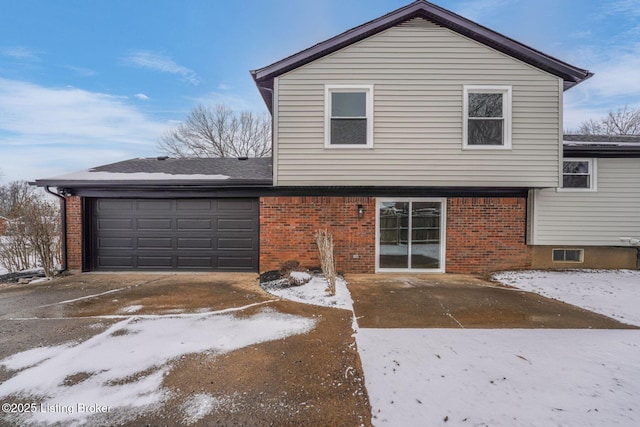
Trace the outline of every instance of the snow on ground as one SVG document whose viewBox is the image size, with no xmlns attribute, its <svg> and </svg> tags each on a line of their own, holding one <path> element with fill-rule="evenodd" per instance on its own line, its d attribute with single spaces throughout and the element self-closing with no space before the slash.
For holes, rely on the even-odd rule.
<svg viewBox="0 0 640 427">
<path fill-rule="evenodd" d="M 575 305 L 616 319 L 622 322 L 640 326 L 640 271 L 622 270 L 572 270 L 567 271 L 534 271 L 506 272 L 495 275 L 494 279 L 502 283 Z"/>
<path fill-rule="evenodd" d="M 493 330 L 425 329 L 359 329 L 356 338 L 373 413 L 373 425 L 378 426 L 468 425 L 513 426 L 561 425 L 571 427 L 620 425 L 625 426 L 640 426 L 640 330 L 550 330 L 498 329 Z M 640 271 L 528 271 L 503 273 L 493 278 L 504 283 L 554 298 L 640 326 Z"/>
<path fill-rule="evenodd" d="M 521 426 L 636 426 L 640 424 L 640 330 L 525 330 L 517 329 L 475 330 L 445 329 L 359 329 L 356 338 L 361 358 L 375 426 Z"/>
<path fill-rule="evenodd" d="M 186 354 L 205 352 L 216 354 L 225 353 L 245 346 L 307 332 L 315 327 L 315 320 L 264 309 L 259 313 L 245 319 L 218 312 L 161 316 L 131 316 L 113 325 L 106 330 L 83 342 L 57 346 L 37 348 L 13 355 L 0 361 L 0 365 L 11 371 L 18 371 L 15 375 L 0 385 L 0 401 L 12 395 L 17 402 L 20 398 L 39 402 L 38 411 L 24 414 L 19 423 L 88 423 L 91 412 L 81 409 L 94 405 L 108 408 L 110 420 L 121 422 L 138 413 L 151 410 L 169 397 L 170 392 L 162 387 L 163 378 L 170 370 L 172 361 Z M 194 422 L 206 415 L 209 405 L 206 396 L 200 396 L 198 408 L 184 414 L 187 421 Z"/>
<path fill-rule="evenodd" d="M 336 278 L 336 295 L 332 296 L 326 291 L 328 284 L 326 280 L 323 276 L 308 276 L 312 279 L 307 283 L 301 286 L 283 287 L 280 281 L 269 282 L 261 284 L 264 289 L 271 294 L 279 297 L 297 302 L 315 305 L 352 310 L 353 303 L 349 292 L 347 288 L 345 280 L 339 277 Z M 297 278 L 301 273 L 292 272 Z"/>
</svg>

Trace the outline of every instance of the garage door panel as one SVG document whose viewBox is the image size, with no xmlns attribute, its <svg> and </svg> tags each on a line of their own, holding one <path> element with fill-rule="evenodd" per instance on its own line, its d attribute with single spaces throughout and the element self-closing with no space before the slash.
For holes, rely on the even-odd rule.
<svg viewBox="0 0 640 427">
<path fill-rule="evenodd" d="M 173 239 L 170 237 L 139 237 L 137 240 L 137 249 L 166 249 L 170 250 L 173 249 Z"/>
<path fill-rule="evenodd" d="M 153 230 L 170 231 L 173 229 L 172 224 L 172 219 L 168 218 L 137 218 L 136 225 L 138 230 Z"/>
<path fill-rule="evenodd" d="M 231 271 L 257 271 L 259 267 L 259 201 L 254 199 L 94 199 L 93 268 L 99 270 L 187 270 L 210 271 L 220 270 Z"/>
<path fill-rule="evenodd" d="M 133 256 L 114 256 L 104 255 L 98 257 L 99 264 L 104 267 L 119 268 L 133 268 L 134 265 L 133 260 Z"/>
<path fill-rule="evenodd" d="M 217 210 L 221 212 L 235 211 L 238 212 L 256 212 L 256 206 L 252 199 L 218 199 L 217 202 Z"/>
<path fill-rule="evenodd" d="M 134 200 L 112 199 L 99 199 L 97 202 L 97 206 L 99 210 L 103 211 L 112 210 L 122 212 L 129 212 L 133 211 L 134 204 Z"/>
<path fill-rule="evenodd" d="M 212 219 L 194 218 L 177 218 L 177 230 L 193 230 L 212 231 L 214 223 Z"/>
<path fill-rule="evenodd" d="M 97 228 L 99 231 L 104 230 L 106 231 L 111 230 L 122 230 L 129 231 L 133 230 L 134 226 L 133 227 L 134 222 L 133 219 L 121 218 L 102 218 L 97 221 Z"/>
<path fill-rule="evenodd" d="M 177 249 L 213 249 L 213 238 L 205 238 L 187 237 L 182 238 L 177 238 Z"/>
<path fill-rule="evenodd" d="M 214 208 L 213 201 L 209 200 L 177 200 L 176 206 L 178 211 L 210 211 Z"/>
<path fill-rule="evenodd" d="M 213 258 L 210 256 L 199 256 L 201 257 L 193 256 L 179 256 L 177 259 L 179 269 L 180 268 L 198 268 L 209 269 L 213 268 Z"/>
<path fill-rule="evenodd" d="M 169 212 L 173 210 L 174 205 L 171 200 L 136 200 L 136 210 L 139 211 Z"/>
<path fill-rule="evenodd" d="M 253 231 L 255 228 L 253 220 L 249 219 L 231 219 L 219 218 L 217 222 L 217 229 L 220 231 Z"/>
<path fill-rule="evenodd" d="M 98 238 L 97 243 L 99 248 L 108 249 L 117 249 L 132 250 L 134 246 L 134 239 L 131 237 L 107 237 L 103 238 Z"/>
<path fill-rule="evenodd" d="M 173 269 L 173 263 L 172 265 L 173 258 L 170 254 L 166 256 L 137 256 L 137 268 L 154 268 L 169 269 Z"/>
<path fill-rule="evenodd" d="M 253 271 L 253 266 L 255 261 L 253 257 L 218 257 L 218 270 L 224 270 L 235 271 L 242 270 Z"/>
<path fill-rule="evenodd" d="M 231 250 L 229 251 L 238 250 L 255 250 L 255 240 L 250 238 L 226 238 L 222 237 L 217 239 L 217 249 L 222 250 Z"/>
</svg>

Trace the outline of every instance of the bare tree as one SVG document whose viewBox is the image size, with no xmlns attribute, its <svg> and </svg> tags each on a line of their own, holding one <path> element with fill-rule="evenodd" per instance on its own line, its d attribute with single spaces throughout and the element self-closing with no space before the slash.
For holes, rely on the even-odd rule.
<svg viewBox="0 0 640 427">
<path fill-rule="evenodd" d="M 14 181 L 0 187 L 0 215 L 9 218 L 13 218 L 21 216 L 28 201 L 36 197 L 36 188 L 30 185 L 25 181 Z"/>
<path fill-rule="evenodd" d="M 23 181 L 15 181 L 0 188 L 0 207 L 4 216 L 8 218 L 4 234 L 0 239 L 0 264 L 11 272 L 34 268 L 41 267 L 47 277 L 51 277 L 61 261 L 60 210 L 57 202 L 46 199 L 33 188 Z"/>
<path fill-rule="evenodd" d="M 621 135 L 640 135 L 640 108 L 633 110 L 626 106 L 623 108 L 618 108 L 616 112 L 611 111 L 603 118 L 596 120 L 591 119 L 582 123 L 578 129 L 578 134 L 591 135 L 606 135 L 610 136 Z"/>
<path fill-rule="evenodd" d="M 165 132 L 159 142 L 158 147 L 161 152 L 173 157 L 195 157 L 199 158 L 214 157 L 266 157 L 271 155 L 271 121 L 267 115 L 259 115 L 249 112 L 236 113 L 227 106 L 221 105 L 210 107 L 199 105 L 190 112 L 185 121 L 176 127 Z"/>
</svg>

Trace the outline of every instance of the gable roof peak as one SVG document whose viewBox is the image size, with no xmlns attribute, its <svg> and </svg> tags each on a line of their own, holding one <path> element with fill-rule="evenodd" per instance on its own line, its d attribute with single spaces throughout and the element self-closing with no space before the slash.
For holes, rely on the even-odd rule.
<svg viewBox="0 0 640 427">
<path fill-rule="evenodd" d="M 563 79 L 565 91 L 594 75 L 587 70 L 576 67 L 530 47 L 425 0 L 416 0 L 411 3 L 387 14 L 358 26 L 260 69 L 250 71 L 252 76 L 270 111 L 272 111 L 272 95 L 274 78 L 357 42 L 414 18 L 420 17 L 506 54 Z"/>
</svg>

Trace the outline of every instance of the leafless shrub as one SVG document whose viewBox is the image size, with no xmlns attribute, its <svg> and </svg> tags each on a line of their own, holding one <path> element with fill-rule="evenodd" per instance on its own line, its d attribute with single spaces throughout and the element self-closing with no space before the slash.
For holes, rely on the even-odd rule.
<svg viewBox="0 0 640 427">
<path fill-rule="evenodd" d="M 1 188 L 0 195 L 11 199 L 3 198 L 0 204 L 7 207 L 8 219 L 5 232 L 0 241 L 0 265 L 12 272 L 41 267 L 47 277 L 51 277 L 54 273 L 61 260 L 60 215 L 58 204 L 40 197 L 35 191 L 29 191 L 24 182 L 17 182 Z"/>
<path fill-rule="evenodd" d="M 0 239 L 0 265 L 10 272 L 14 272 L 34 268 L 35 266 L 35 260 L 33 256 L 26 230 L 26 226 L 21 219 L 14 219 L 6 221 L 6 227 L 4 235 Z"/>
<path fill-rule="evenodd" d="M 321 267 L 328 284 L 327 292 L 333 296 L 336 292 L 335 281 L 336 283 L 336 274 L 334 258 L 334 245 L 332 233 L 325 229 L 326 230 L 318 230 L 315 235 L 320 255 Z"/>
</svg>

